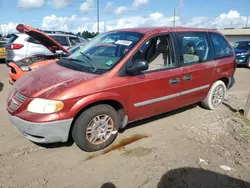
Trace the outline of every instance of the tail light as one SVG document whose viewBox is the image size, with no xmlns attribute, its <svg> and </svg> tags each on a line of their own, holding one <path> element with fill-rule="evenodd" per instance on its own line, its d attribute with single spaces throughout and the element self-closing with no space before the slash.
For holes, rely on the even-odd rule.
<svg viewBox="0 0 250 188">
<path fill-rule="evenodd" d="M 21 44 L 13 44 L 15 43 L 8 45 L 7 48 L 9 50 L 16 50 L 20 49 L 25 45 Z"/>
</svg>

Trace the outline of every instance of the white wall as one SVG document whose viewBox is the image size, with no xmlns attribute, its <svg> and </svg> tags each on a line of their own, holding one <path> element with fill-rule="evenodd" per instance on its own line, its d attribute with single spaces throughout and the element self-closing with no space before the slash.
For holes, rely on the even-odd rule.
<svg viewBox="0 0 250 188">
<path fill-rule="evenodd" d="M 250 35 L 225 35 L 227 39 L 231 42 L 232 42 L 240 40 L 249 40 L 250 42 Z"/>
</svg>

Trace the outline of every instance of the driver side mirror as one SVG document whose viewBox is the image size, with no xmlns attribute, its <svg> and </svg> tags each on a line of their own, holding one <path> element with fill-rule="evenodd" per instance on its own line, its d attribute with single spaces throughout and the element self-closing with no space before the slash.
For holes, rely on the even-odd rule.
<svg viewBox="0 0 250 188">
<path fill-rule="evenodd" d="M 132 66 L 131 67 L 127 67 L 125 68 L 125 72 L 128 74 L 133 74 L 141 72 L 148 69 L 148 63 L 146 61 L 140 60 L 138 61 L 134 61 Z"/>
</svg>

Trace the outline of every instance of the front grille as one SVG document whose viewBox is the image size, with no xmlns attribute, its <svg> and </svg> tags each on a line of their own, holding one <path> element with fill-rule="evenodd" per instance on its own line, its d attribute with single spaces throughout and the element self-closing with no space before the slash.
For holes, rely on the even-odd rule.
<svg viewBox="0 0 250 188">
<path fill-rule="evenodd" d="M 12 67 L 11 68 L 11 73 L 16 74 L 17 73 L 15 69 Z"/>
<path fill-rule="evenodd" d="M 18 92 L 14 91 L 13 93 L 14 93 L 11 98 L 9 102 L 9 103 L 8 107 L 11 112 L 13 112 L 17 110 L 27 98 L 27 97 Z"/>
</svg>

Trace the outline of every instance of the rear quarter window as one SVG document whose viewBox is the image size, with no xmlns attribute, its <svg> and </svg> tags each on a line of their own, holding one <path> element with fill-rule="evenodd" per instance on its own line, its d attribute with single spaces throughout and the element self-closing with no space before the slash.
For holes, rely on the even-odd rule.
<svg viewBox="0 0 250 188">
<path fill-rule="evenodd" d="M 12 35 L 8 41 L 7 44 L 10 44 L 14 42 L 18 37 L 17 35 L 13 34 Z"/>
<path fill-rule="evenodd" d="M 40 42 L 39 42 L 32 37 L 28 38 L 27 42 L 35 44 L 40 44 Z"/>
<path fill-rule="evenodd" d="M 210 38 L 211 36 L 212 43 L 214 50 L 214 56 L 215 58 L 219 58 L 228 57 L 233 55 L 233 51 L 231 47 L 225 38 L 219 34 L 215 33 L 210 33 Z"/>
</svg>

